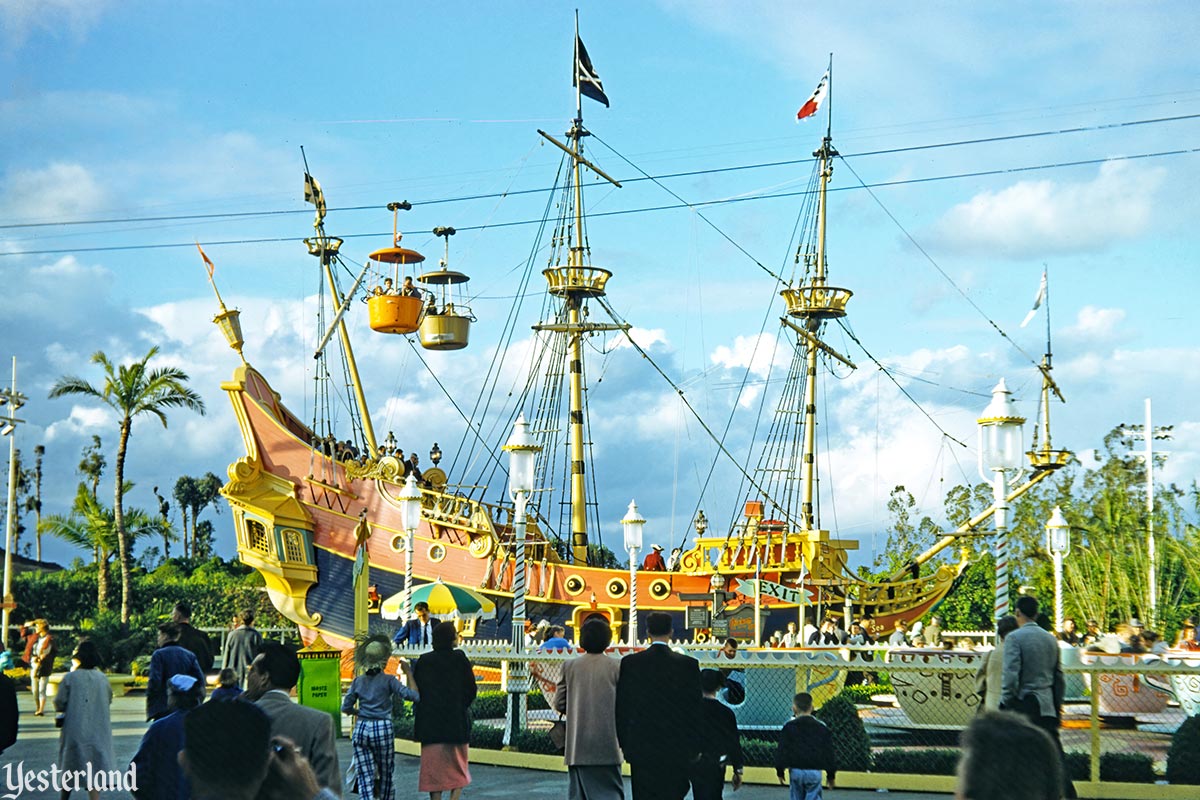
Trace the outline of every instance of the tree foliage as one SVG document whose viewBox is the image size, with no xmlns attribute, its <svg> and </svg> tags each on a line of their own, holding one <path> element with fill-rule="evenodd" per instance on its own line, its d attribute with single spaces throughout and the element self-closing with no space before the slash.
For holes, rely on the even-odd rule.
<svg viewBox="0 0 1200 800">
<path fill-rule="evenodd" d="M 1184 617 L 1200 612 L 1200 562 L 1193 556 L 1200 548 L 1200 491 L 1195 484 L 1185 490 L 1173 485 L 1156 486 L 1153 517 L 1146 512 L 1146 465 L 1125 450 L 1119 429 L 1112 431 L 1089 465 L 1074 461 L 1009 505 L 1009 581 L 1014 597 L 1025 587 L 1038 597 L 1047 613 L 1052 615 L 1054 594 L 1052 558 L 1048 550 L 1045 525 L 1057 505 L 1071 525 L 1071 552 L 1064 560 L 1064 615 L 1082 622 L 1094 618 L 1104 630 L 1131 617 L 1140 617 L 1169 639 Z M 938 610 L 948 628 L 990 629 L 994 588 L 994 536 L 990 519 L 979 526 L 978 534 L 959 540 L 971 560 L 968 568 Z M 891 516 L 887 553 L 875 563 L 877 568 L 901 564 L 933 540 L 921 533 L 938 527 L 930 516 L 923 516 L 904 487 L 895 488 L 887 505 Z M 949 530 L 987 509 L 992 502 L 989 485 L 956 486 L 946 494 L 942 512 Z M 1151 518 L 1156 536 L 1157 553 L 1155 562 L 1157 619 L 1149 620 L 1151 607 L 1147 537 Z"/>
<path fill-rule="evenodd" d="M 122 586 L 121 622 L 128 625 L 131 616 L 132 549 L 124 518 L 123 500 L 124 490 L 124 467 L 133 420 L 142 415 L 155 416 L 166 428 L 167 422 L 166 410 L 174 408 L 185 408 L 204 414 L 205 406 L 199 395 L 187 386 L 188 375 L 177 367 L 149 368 L 148 363 L 159 351 L 153 346 L 143 358 L 128 365 L 116 365 L 100 350 L 92 356 L 93 363 L 100 365 L 104 373 L 104 383 L 100 389 L 79 377 L 65 376 L 56 381 L 49 394 L 50 398 L 78 395 L 98 400 L 119 414 L 119 437 L 114 468 L 114 520 L 118 541 L 118 557 Z"/>
</svg>

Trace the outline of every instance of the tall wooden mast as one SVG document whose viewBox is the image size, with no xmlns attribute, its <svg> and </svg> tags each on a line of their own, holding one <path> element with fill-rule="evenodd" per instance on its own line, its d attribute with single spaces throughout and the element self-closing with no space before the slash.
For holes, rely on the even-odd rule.
<svg viewBox="0 0 1200 800">
<path fill-rule="evenodd" d="M 563 299 L 566 322 L 537 324 L 534 329 L 565 335 L 567 339 L 569 409 L 568 436 L 570 455 L 570 544 L 573 562 L 586 565 L 588 556 L 586 465 L 586 402 L 584 385 L 585 369 L 583 339 L 594 332 L 625 330 L 627 325 L 586 322 L 584 308 L 586 299 L 603 297 L 611 272 L 588 264 L 588 247 L 585 236 L 583 197 L 581 182 L 583 166 L 620 188 L 620 184 L 583 157 L 583 139 L 590 134 L 584 129 L 581 116 L 574 118 L 566 146 L 541 130 L 539 134 L 564 151 L 572 160 L 570 193 L 573 198 L 570 241 L 565 265 L 552 266 L 543 271 L 551 294 Z"/>
</svg>

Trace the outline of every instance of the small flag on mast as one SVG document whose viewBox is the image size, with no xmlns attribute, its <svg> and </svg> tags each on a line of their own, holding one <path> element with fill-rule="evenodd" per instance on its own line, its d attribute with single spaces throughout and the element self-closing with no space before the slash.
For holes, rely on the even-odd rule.
<svg viewBox="0 0 1200 800">
<path fill-rule="evenodd" d="M 322 221 L 326 214 L 326 206 L 325 201 L 321 187 L 317 180 L 306 172 L 305 174 L 304 197 L 305 202 L 312 203 L 316 207 L 318 223 Z"/>
<path fill-rule="evenodd" d="M 802 106 L 797 113 L 797 121 L 807 118 L 816 114 L 824 100 L 827 94 L 829 78 L 828 69 L 821 79 L 810 98 Z"/>
<path fill-rule="evenodd" d="M 212 280 L 215 270 L 215 266 L 197 242 L 196 245 L 199 252 L 207 268 L 210 280 Z"/>
<path fill-rule="evenodd" d="M 589 56 L 581 39 L 577 33 L 576 42 L 576 54 L 573 77 L 573 86 L 578 86 L 581 94 L 588 97 L 609 107 L 609 101 L 605 93 L 600 79 L 593 67 Z"/>
<path fill-rule="evenodd" d="M 1044 300 L 1046 295 L 1047 287 L 1047 273 L 1044 268 L 1038 291 L 1036 295 L 1032 309 L 1029 311 L 1019 327 L 1024 328 L 1031 322 Z"/>
</svg>

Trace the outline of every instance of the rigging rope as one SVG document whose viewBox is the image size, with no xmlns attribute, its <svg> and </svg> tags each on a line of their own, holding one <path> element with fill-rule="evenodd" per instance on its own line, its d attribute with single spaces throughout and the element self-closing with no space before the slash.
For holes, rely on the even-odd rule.
<svg viewBox="0 0 1200 800">
<path fill-rule="evenodd" d="M 863 352 L 898 388 L 944 436 L 965 448 L 968 446 L 945 431 L 908 391 L 897 380 L 885 366 L 871 353 L 867 349 L 858 338 L 845 324 L 842 319 L 838 319 L 838 323 L 846 333 L 859 347 Z"/>
<path fill-rule="evenodd" d="M 1037 367 L 1039 363 L 1023 349 L 994 321 L 953 280 L 909 232 L 882 202 L 877 195 L 847 163 L 846 166 L 883 212 L 897 227 L 910 242 L 936 270 L 995 330 L 1000 336 L 1006 340 L 1033 365 Z"/>
</svg>

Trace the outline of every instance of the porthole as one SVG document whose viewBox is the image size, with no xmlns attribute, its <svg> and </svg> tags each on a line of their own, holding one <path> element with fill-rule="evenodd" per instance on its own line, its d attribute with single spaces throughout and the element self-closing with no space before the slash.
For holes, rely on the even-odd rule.
<svg viewBox="0 0 1200 800">
<path fill-rule="evenodd" d="M 446 556 L 446 549 L 444 545 L 440 543 L 434 543 L 429 546 L 427 553 L 428 560 L 434 563 L 441 562 Z"/>
<path fill-rule="evenodd" d="M 402 535 L 396 535 L 391 538 L 390 546 L 393 551 L 399 553 L 405 552 L 405 537 Z"/>
<path fill-rule="evenodd" d="M 649 592 L 651 597 L 658 600 L 662 600 L 669 596 L 671 592 L 670 584 L 667 580 L 659 578 L 652 581 L 649 587 Z"/>
<path fill-rule="evenodd" d="M 618 599 L 625 596 L 627 592 L 627 585 L 623 579 L 619 578 L 613 578 L 607 583 L 606 588 L 607 593 L 611 598 Z"/>
<path fill-rule="evenodd" d="M 586 583 L 583 578 L 577 575 L 570 575 L 564 582 L 564 588 L 568 595 L 573 596 L 577 596 L 583 592 L 586 587 Z"/>
</svg>

